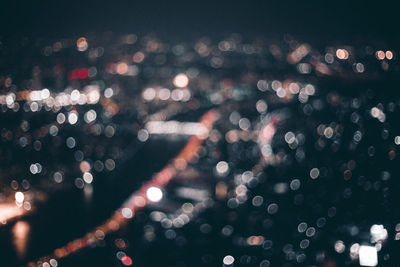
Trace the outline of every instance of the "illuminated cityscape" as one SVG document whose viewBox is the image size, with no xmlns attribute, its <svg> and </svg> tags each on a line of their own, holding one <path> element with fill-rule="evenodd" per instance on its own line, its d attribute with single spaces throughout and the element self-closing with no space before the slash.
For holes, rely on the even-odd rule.
<svg viewBox="0 0 400 267">
<path fill-rule="evenodd" d="M 0 39 L 0 266 L 54 267 L 59 266 L 323 266 L 394 266 L 399 263 L 400 235 L 399 191 L 400 107 L 400 73 L 399 48 L 395 41 L 376 35 L 372 38 L 326 38 L 322 41 L 297 32 L 289 34 L 285 27 L 275 35 L 239 31 L 219 32 L 216 26 L 195 37 L 184 30 L 176 34 L 145 28 L 132 32 L 129 27 L 108 30 L 97 27 L 78 35 L 63 29 L 60 35 L 3 33 Z M 34 24 L 33 28 L 50 30 L 61 26 L 38 26 Z M 172 4 L 167 10 L 172 14 L 180 13 L 175 8 Z M 191 20 L 188 14 L 187 21 L 207 21 L 196 17 Z M 81 10 L 98 10 L 91 6 Z"/>
</svg>

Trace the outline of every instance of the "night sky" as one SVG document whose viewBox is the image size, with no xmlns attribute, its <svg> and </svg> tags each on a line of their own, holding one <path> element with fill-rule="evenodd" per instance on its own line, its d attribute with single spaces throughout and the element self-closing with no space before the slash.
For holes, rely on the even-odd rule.
<svg viewBox="0 0 400 267">
<path fill-rule="evenodd" d="M 145 33 L 152 32 L 172 38 L 187 39 L 193 36 L 227 34 L 233 32 L 238 32 L 242 34 L 261 34 L 269 36 L 279 35 L 286 33 L 297 35 L 302 38 L 313 39 L 321 42 L 325 40 L 350 41 L 378 39 L 397 43 L 400 39 L 396 33 L 396 10 L 394 6 L 394 1 L 320 1 L 316 0 L 306 1 L 262 1 L 258 0 L 248 1 L 145 1 L 122 0 L 118 1 L 23 1 L 1 1 L 0 32 L 4 35 L 35 35 L 47 37 L 56 37 L 73 34 L 82 34 L 88 32 L 101 32 L 109 30 L 124 33 L 128 32 Z"/>
</svg>

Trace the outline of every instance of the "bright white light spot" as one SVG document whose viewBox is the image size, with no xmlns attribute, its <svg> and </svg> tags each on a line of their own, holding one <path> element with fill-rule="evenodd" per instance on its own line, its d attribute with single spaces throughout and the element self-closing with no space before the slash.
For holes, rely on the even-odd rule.
<svg viewBox="0 0 400 267">
<path fill-rule="evenodd" d="M 91 173 L 87 172 L 86 171 L 83 175 L 83 178 L 85 182 L 89 184 L 92 183 L 93 179 L 93 177 Z"/>
<path fill-rule="evenodd" d="M 46 88 L 42 90 L 41 91 L 41 98 L 43 99 L 47 99 L 50 95 L 50 91 Z"/>
<path fill-rule="evenodd" d="M 158 202 L 162 199 L 163 195 L 162 190 L 160 188 L 153 186 L 152 186 L 148 188 L 146 192 L 146 195 L 149 200 L 153 202 Z"/>
<path fill-rule="evenodd" d="M 234 262 L 234 257 L 230 256 L 232 255 L 228 255 L 224 257 L 223 260 L 223 264 L 226 265 L 232 265 Z"/>
<path fill-rule="evenodd" d="M 396 145 L 400 145 L 400 136 L 396 136 L 394 140 Z"/>
<path fill-rule="evenodd" d="M 173 81 L 173 84 L 178 87 L 182 88 L 187 86 L 189 82 L 189 77 L 188 79 L 187 75 L 181 73 L 181 74 L 176 75 Z"/>
<path fill-rule="evenodd" d="M 42 168 L 41 164 L 37 163 L 33 164 L 31 164 L 30 167 L 30 171 L 32 174 L 36 174 L 41 172 Z"/>
<path fill-rule="evenodd" d="M 94 86 L 87 86 L 85 90 L 86 91 L 87 103 L 90 104 L 95 104 L 99 101 L 100 97 L 100 92 L 98 88 Z"/>
<path fill-rule="evenodd" d="M 86 123 L 89 123 L 93 121 L 97 118 L 97 114 L 95 110 L 91 109 L 92 110 L 87 111 L 84 116 L 84 119 Z"/>
<path fill-rule="evenodd" d="M 21 203 L 24 201 L 24 194 L 21 192 L 16 192 L 15 194 L 15 198 L 16 202 Z"/>
<path fill-rule="evenodd" d="M 123 208 L 122 211 L 122 215 L 126 218 L 128 218 L 126 219 L 132 218 L 133 214 L 131 209 L 129 208 Z"/>
<path fill-rule="evenodd" d="M 223 161 L 221 161 L 217 163 L 216 168 L 217 171 L 219 175 L 226 175 L 229 170 L 229 166 L 227 162 Z"/>
<path fill-rule="evenodd" d="M 377 249 L 376 248 L 371 246 L 367 246 L 361 245 L 359 249 L 359 262 L 361 266 L 376 266 L 378 263 Z"/>
<path fill-rule="evenodd" d="M 76 89 L 72 91 L 71 94 L 71 101 L 76 102 L 79 100 L 80 96 L 80 92 Z"/>
<path fill-rule="evenodd" d="M 111 98 L 112 97 L 114 93 L 112 88 L 107 88 L 104 92 L 104 96 L 107 98 Z"/>
<path fill-rule="evenodd" d="M 68 115 L 68 121 L 71 125 L 75 124 L 78 120 L 78 116 L 76 112 L 75 111 L 71 111 Z"/>
<path fill-rule="evenodd" d="M 381 241 L 382 241 L 386 240 L 388 235 L 387 231 L 384 227 L 383 225 L 379 225 L 375 224 L 376 225 L 371 226 L 370 231 L 371 237 L 371 241 L 374 243 Z"/>
</svg>

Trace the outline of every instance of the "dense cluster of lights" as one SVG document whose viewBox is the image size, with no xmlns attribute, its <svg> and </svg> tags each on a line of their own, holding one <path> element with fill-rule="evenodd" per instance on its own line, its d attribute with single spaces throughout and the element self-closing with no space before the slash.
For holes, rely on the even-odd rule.
<svg viewBox="0 0 400 267">
<path fill-rule="evenodd" d="M 5 189 L 0 194 L 0 222 L 5 225 L 34 211 L 36 206 L 51 198 L 52 193 L 63 188 L 82 190 L 86 205 L 92 201 L 97 182 L 120 168 L 134 146 L 143 146 L 155 139 L 178 140 L 189 137 L 185 147 L 160 171 L 147 178 L 107 220 L 82 236 L 55 250 L 52 254 L 31 262 L 29 266 L 54 267 L 66 257 L 85 248 L 107 245 L 119 230 L 131 223 L 143 223 L 143 240 L 150 244 L 160 239 L 179 247 L 191 238 L 183 234 L 193 227 L 199 229 L 186 235 L 200 235 L 199 240 L 211 240 L 210 235 L 218 236 L 221 247 L 217 254 L 205 252 L 198 260 L 204 264 L 229 266 L 249 264 L 264 267 L 279 265 L 329 265 L 335 260 L 347 266 L 375 266 L 382 262 L 389 262 L 391 254 L 385 248 L 388 242 L 400 239 L 400 227 L 391 225 L 395 221 L 381 221 L 373 217 L 367 226 L 354 215 L 346 213 L 346 205 L 356 205 L 352 198 L 381 194 L 385 207 L 390 208 L 388 184 L 396 173 L 391 164 L 395 162 L 400 138 L 394 120 L 399 109 L 399 98 L 375 97 L 373 90 L 356 91 L 353 97 L 325 83 L 323 79 L 383 79 L 399 74 L 398 52 L 392 49 L 368 46 L 331 46 L 320 50 L 286 35 L 283 41 L 245 40 L 235 34 L 216 43 L 205 37 L 192 43 L 168 44 L 152 36 L 139 37 L 131 33 L 115 40 L 113 46 L 88 36 L 70 40 L 58 40 L 41 48 L 43 58 L 52 58 L 65 52 L 76 53 L 80 60 L 78 66 L 70 67 L 59 62 L 41 67 L 33 66 L 29 82 L 14 80 L 12 74 L 0 74 L 1 142 L 1 152 L 13 159 L 1 166 L 1 170 L 8 170 L 8 164 L 14 164 L 4 181 Z M 115 242 L 117 263 L 128 267 L 135 264 L 137 254 L 125 240 L 118 237 Z M 29 224 L 23 220 L 14 225 L 15 246 L 22 256 L 26 251 L 24 238 L 30 231 Z M 187 114 L 198 114 L 211 109 L 197 122 L 184 119 Z M 273 75 L 276 65 L 287 75 Z M 7 115 L 16 120 L 16 124 L 7 122 Z M 247 67 L 237 75 L 235 69 L 243 69 L 244 62 Z M 17 158 L 25 154 L 29 162 Z M 205 210 L 215 216 L 202 215 Z M 322 239 L 327 244 L 318 248 Z M 373 165 L 378 156 L 380 165 Z M 162 146 L 156 153 L 164 153 Z"/>
</svg>

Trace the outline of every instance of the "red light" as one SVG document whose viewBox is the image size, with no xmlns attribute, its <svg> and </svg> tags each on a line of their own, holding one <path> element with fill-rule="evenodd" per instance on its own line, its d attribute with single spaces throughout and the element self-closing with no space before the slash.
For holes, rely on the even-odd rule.
<svg viewBox="0 0 400 267">
<path fill-rule="evenodd" d="M 78 78 L 78 75 L 77 70 L 72 70 L 70 73 L 69 78 L 70 80 L 74 80 Z"/>
<path fill-rule="evenodd" d="M 72 80 L 81 79 L 85 79 L 87 78 L 89 73 L 87 68 L 83 68 L 79 69 L 75 69 L 70 72 L 69 79 Z"/>
<path fill-rule="evenodd" d="M 84 68 L 80 69 L 78 71 L 78 78 L 80 79 L 84 79 L 88 77 L 88 69 Z"/>
<path fill-rule="evenodd" d="M 131 257 L 127 256 L 123 256 L 121 259 L 122 263 L 126 266 L 128 266 L 132 265 L 132 261 Z"/>
</svg>

